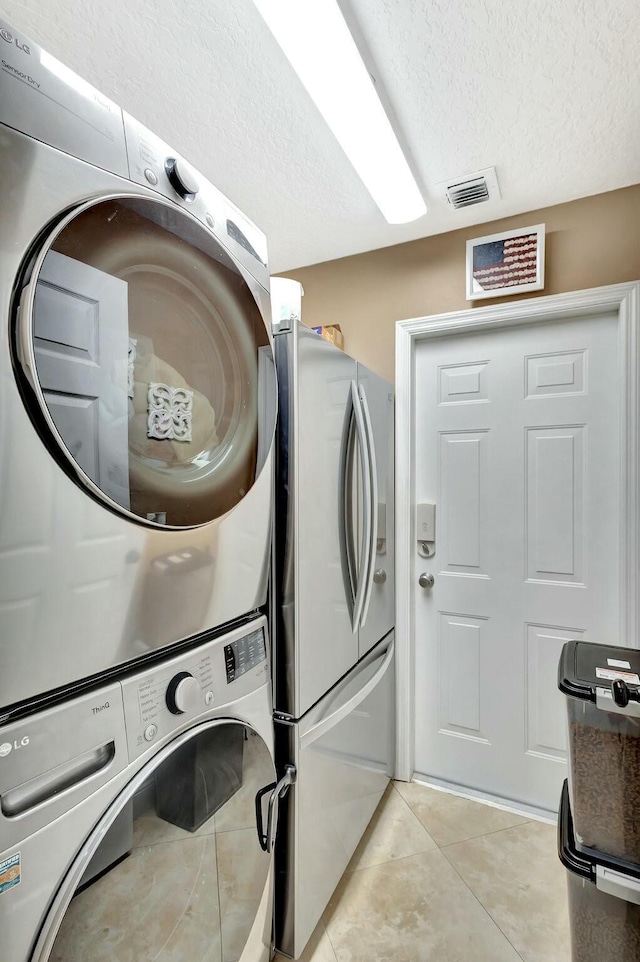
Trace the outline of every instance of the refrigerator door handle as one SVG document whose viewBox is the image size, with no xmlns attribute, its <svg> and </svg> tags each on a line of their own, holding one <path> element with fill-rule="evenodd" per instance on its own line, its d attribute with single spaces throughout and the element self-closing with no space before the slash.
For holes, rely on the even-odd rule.
<svg viewBox="0 0 640 962">
<path fill-rule="evenodd" d="M 281 798 L 285 796 L 290 785 L 294 784 L 296 779 L 296 770 L 293 765 L 287 764 L 283 775 L 277 783 L 272 783 L 259 790 L 255 797 L 256 821 L 258 839 L 262 850 L 269 853 L 273 851 L 277 831 L 279 804 Z M 268 803 L 267 826 L 265 831 L 263 822 L 262 799 L 267 792 L 271 792 Z"/>
<path fill-rule="evenodd" d="M 353 452 L 355 421 L 355 409 L 353 403 L 353 395 L 350 388 L 346 407 L 344 436 L 341 448 L 339 472 L 340 480 L 340 510 L 339 514 L 340 532 L 340 545 L 344 584 L 351 626 L 353 631 L 353 617 L 355 605 L 357 578 L 355 535 L 356 531 L 353 507 Z"/>
<path fill-rule="evenodd" d="M 375 445 L 369 406 L 364 386 L 360 384 L 359 391 L 362 405 L 367 445 L 369 476 L 368 480 L 370 493 L 369 497 L 370 513 L 369 536 L 367 544 L 367 567 L 363 574 L 363 581 L 365 585 L 364 596 L 360 623 L 360 627 L 364 627 L 367 618 L 373 585 L 373 576 L 375 567 L 377 510 L 378 502 L 378 484 Z"/>
<path fill-rule="evenodd" d="M 323 718 L 305 733 L 300 740 L 300 748 L 303 749 L 307 747 L 336 725 L 357 708 L 360 703 L 374 690 L 381 681 L 393 660 L 396 642 L 392 641 L 384 655 L 380 656 L 381 662 L 380 666 L 366 684 L 345 703 L 341 705 L 330 714 Z"/>
<path fill-rule="evenodd" d="M 360 624 L 367 583 L 371 535 L 371 525 L 372 517 L 370 471 L 366 430 L 362 405 L 356 383 L 351 381 L 351 393 L 360 452 L 361 467 L 363 478 L 363 492 L 364 502 L 362 515 L 364 529 L 360 549 L 360 558 L 357 587 L 352 616 L 352 632 L 355 634 Z"/>
</svg>

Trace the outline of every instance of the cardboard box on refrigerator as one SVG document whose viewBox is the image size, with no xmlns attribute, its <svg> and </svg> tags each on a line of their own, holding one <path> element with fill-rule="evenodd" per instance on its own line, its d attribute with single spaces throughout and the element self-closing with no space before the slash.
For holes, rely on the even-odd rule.
<svg viewBox="0 0 640 962">
<path fill-rule="evenodd" d="M 313 327 L 312 330 L 339 348 L 344 349 L 344 338 L 339 324 L 332 325 Z"/>
</svg>

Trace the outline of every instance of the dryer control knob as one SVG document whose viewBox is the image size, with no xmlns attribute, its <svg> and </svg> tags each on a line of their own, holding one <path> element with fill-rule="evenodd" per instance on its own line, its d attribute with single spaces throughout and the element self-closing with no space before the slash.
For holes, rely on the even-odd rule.
<svg viewBox="0 0 640 962">
<path fill-rule="evenodd" d="M 193 199 L 199 190 L 199 183 L 190 169 L 184 161 L 174 158 L 167 158 L 165 161 L 165 171 L 170 182 L 175 191 L 184 199 Z"/>
<path fill-rule="evenodd" d="M 201 700 L 201 688 L 194 676 L 187 672 L 180 672 L 171 680 L 166 693 L 166 703 L 170 712 L 174 714 L 181 714 L 199 707 Z"/>
</svg>

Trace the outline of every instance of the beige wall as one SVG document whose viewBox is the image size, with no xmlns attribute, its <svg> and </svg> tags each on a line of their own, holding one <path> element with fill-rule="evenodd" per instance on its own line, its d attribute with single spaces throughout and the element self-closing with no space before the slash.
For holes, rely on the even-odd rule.
<svg viewBox="0 0 640 962">
<path fill-rule="evenodd" d="M 305 293 L 302 304 L 303 319 L 308 326 L 339 323 L 345 336 L 345 350 L 388 379 L 394 380 L 395 321 L 507 301 L 512 298 L 492 299 L 473 303 L 465 300 L 465 243 L 467 239 L 540 223 L 546 223 L 546 271 L 544 291 L 522 296 L 557 293 L 640 279 L 640 185 L 619 190 L 465 229 L 283 273 L 302 282 Z"/>
</svg>

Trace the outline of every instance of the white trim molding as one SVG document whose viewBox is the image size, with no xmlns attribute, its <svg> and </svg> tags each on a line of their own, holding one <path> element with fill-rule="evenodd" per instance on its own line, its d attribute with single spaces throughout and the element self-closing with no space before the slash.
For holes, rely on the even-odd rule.
<svg viewBox="0 0 640 962">
<path fill-rule="evenodd" d="M 415 491 L 414 442 L 415 351 L 418 342 L 427 338 L 514 327 L 534 323 L 575 319 L 608 312 L 617 314 L 620 351 L 621 420 L 620 561 L 620 638 L 627 647 L 640 647 L 640 593 L 638 586 L 640 575 L 640 438 L 640 281 L 574 292 L 515 301 L 505 304 L 401 321 L 396 324 L 396 477 L 407 479 L 407 483 L 396 485 L 396 628 L 397 726 L 396 777 L 407 781 L 413 777 L 415 732 L 414 691 L 414 623 L 415 589 L 413 579 Z"/>
<path fill-rule="evenodd" d="M 558 813 L 497 797 L 485 792 L 474 790 L 438 779 L 424 776 L 419 773 L 415 773 L 412 780 L 416 783 L 444 793 L 467 799 L 494 808 L 548 824 L 557 825 Z"/>
</svg>

